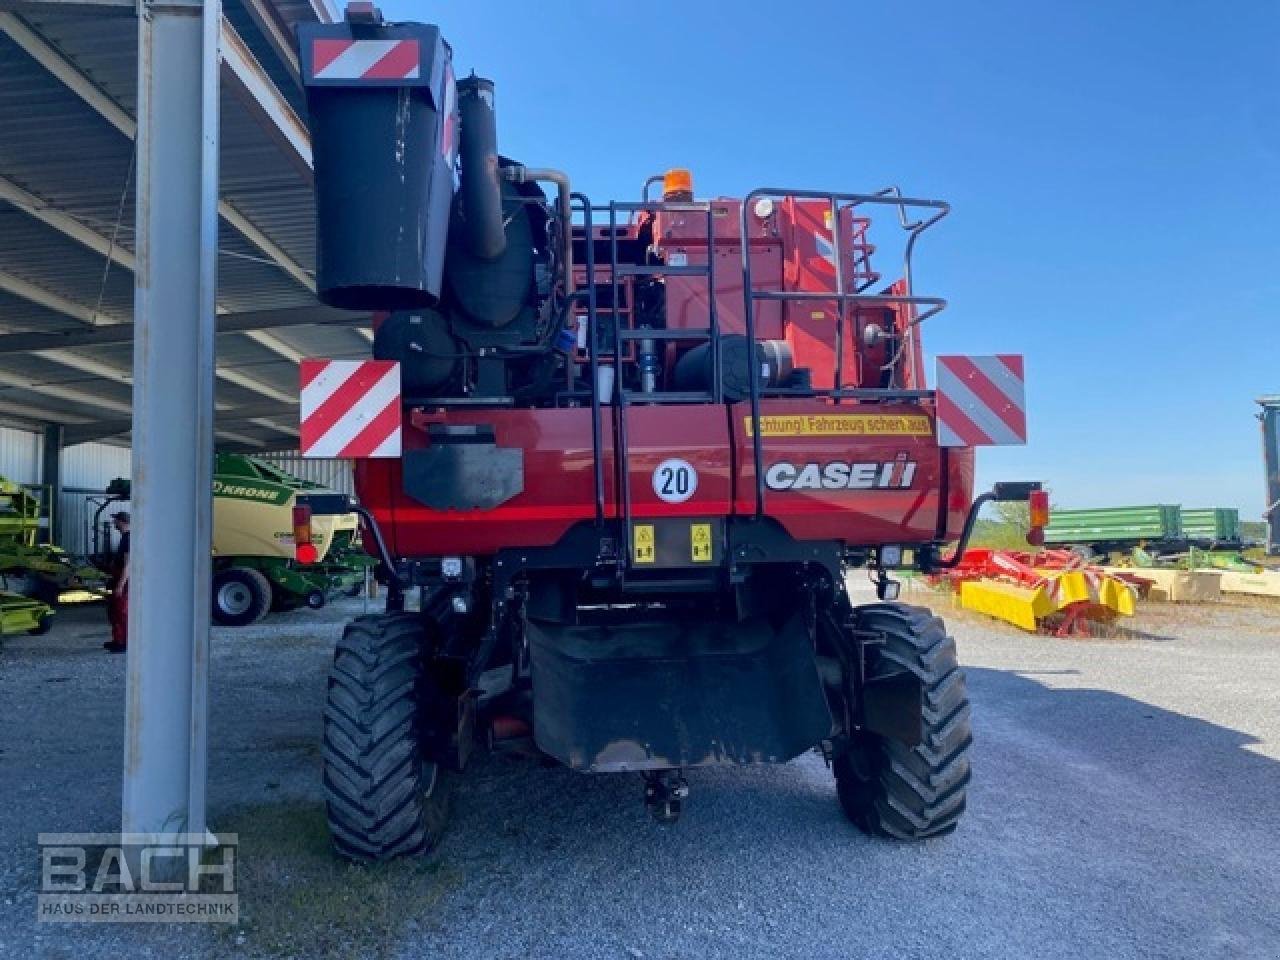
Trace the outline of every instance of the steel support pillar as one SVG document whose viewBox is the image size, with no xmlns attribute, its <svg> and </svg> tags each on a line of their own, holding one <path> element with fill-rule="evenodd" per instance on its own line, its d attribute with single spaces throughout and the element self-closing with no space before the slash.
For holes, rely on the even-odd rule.
<svg viewBox="0 0 1280 960">
<path fill-rule="evenodd" d="M 1280 395 L 1259 398 L 1258 402 L 1263 409 L 1259 416 L 1262 432 L 1265 484 L 1264 519 L 1267 524 L 1266 553 L 1271 556 L 1280 556 Z"/>
<path fill-rule="evenodd" d="M 47 511 L 49 524 L 48 537 L 53 544 L 60 545 L 64 542 L 60 506 L 60 496 L 62 489 L 60 460 L 64 442 L 64 426 L 60 424 L 47 424 L 43 430 L 41 483 L 48 491 Z"/>
<path fill-rule="evenodd" d="M 205 796 L 215 318 L 218 160 L 218 47 L 221 18 L 220 0 L 207 0 L 200 9 L 144 0 L 139 3 L 136 240 L 132 491 L 133 509 L 122 830 L 136 835 L 205 834 Z"/>
</svg>

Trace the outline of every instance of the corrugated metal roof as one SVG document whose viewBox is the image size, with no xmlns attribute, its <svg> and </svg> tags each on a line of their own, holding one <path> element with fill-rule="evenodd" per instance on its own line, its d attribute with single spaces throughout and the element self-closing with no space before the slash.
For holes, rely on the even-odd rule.
<svg viewBox="0 0 1280 960">
<path fill-rule="evenodd" d="M 128 265 L 133 251 L 133 147 L 127 119 L 105 117 L 117 108 L 129 117 L 135 113 L 137 24 L 132 16 L 63 11 L 34 4 L 20 8 L 15 35 L 0 26 L 0 178 L 97 235 L 96 250 L 37 216 L 29 205 L 0 200 L 0 274 L 0 305 L 0 332 L 66 331 L 81 327 L 97 307 L 101 323 L 129 321 L 132 313 L 133 277 Z M 235 312 L 311 306 L 316 302 L 301 274 L 314 269 L 314 212 L 309 177 L 265 118 L 250 110 L 223 82 L 220 173 L 221 198 L 250 225 L 248 232 L 223 217 L 219 232 L 219 308 Z M 117 420 L 131 390 L 121 377 L 94 373 L 129 372 L 133 349 L 125 343 L 29 355 L 0 353 L 0 421 L 81 423 L 95 418 Z M 368 342 L 352 329 L 287 326 L 258 339 L 241 333 L 219 335 L 217 401 L 224 406 L 260 405 L 281 394 L 297 395 L 295 354 L 344 357 L 368 355 Z M 224 0 L 224 15 L 292 111 L 303 117 L 305 104 L 289 57 L 280 55 L 280 42 L 292 43 L 297 22 L 339 17 L 333 0 Z M 13 38 L 26 31 L 96 92 L 85 97 L 58 78 Z M 261 422 L 230 425 L 223 431 L 276 449 L 296 444 L 296 435 Z M 288 270 L 272 260 L 252 234 L 257 232 L 291 261 Z M 104 272 L 104 237 L 119 254 Z M 270 18 L 271 35 L 260 26 L 259 11 Z M 111 102 L 101 109 L 89 101 L 102 94 Z M 286 409 L 279 422 L 292 420 Z"/>
</svg>

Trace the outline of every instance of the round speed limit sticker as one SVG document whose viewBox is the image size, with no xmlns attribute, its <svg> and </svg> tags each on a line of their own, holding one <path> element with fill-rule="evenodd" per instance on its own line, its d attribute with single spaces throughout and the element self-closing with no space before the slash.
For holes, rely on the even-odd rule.
<svg viewBox="0 0 1280 960">
<path fill-rule="evenodd" d="M 654 492 L 659 498 L 668 503 L 681 503 L 686 501 L 696 492 L 698 479 L 696 471 L 692 465 L 684 459 L 670 458 L 659 464 L 652 474 L 652 484 Z"/>
</svg>

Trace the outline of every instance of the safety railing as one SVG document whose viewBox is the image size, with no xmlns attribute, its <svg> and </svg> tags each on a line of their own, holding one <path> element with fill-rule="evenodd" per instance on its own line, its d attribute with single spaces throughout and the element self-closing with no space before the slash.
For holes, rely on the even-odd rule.
<svg viewBox="0 0 1280 960">
<path fill-rule="evenodd" d="M 887 368 L 896 365 L 905 353 L 914 362 L 914 332 L 920 323 L 945 309 L 945 299 L 914 295 L 912 284 L 912 261 L 917 237 L 948 214 L 950 206 L 944 201 L 904 197 L 898 188 L 892 186 L 870 194 L 829 192 L 765 186 L 751 191 L 743 199 L 739 211 L 744 294 L 744 322 L 748 344 L 756 344 L 755 305 L 757 301 L 795 302 L 834 301 L 838 303 L 834 340 L 835 355 L 832 390 L 813 390 L 813 394 L 832 398 L 835 404 L 846 398 L 905 399 L 929 396 L 926 390 L 843 389 L 844 334 L 848 305 L 904 307 L 911 315 Z M 757 290 L 752 283 L 750 248 L 745 239 L 748 235 L 748 212 L 759 198 L 827 201 L 830 210 L 836 291 L 801 291 Z M 860 205 L 889 205 L 897 207 L 900 225 L 908 234 L 904 249 L 903 294 L 870 294 L 848 284 L 842 241 L 841 218 L 843 209 L 851 212 Z M 756 515 L 763 515 L 765 494 L 762 433 L 760 426 L 760 404 L 763 392 L 757 377 L 747 377 L 752 423 L 751 433 Z M 915 208 L 932 211 L 918 219 L 908 218 L 907 210 Z M 918 370 L 913 369 L 912 384 L 922 383 Z"/>
</svg>

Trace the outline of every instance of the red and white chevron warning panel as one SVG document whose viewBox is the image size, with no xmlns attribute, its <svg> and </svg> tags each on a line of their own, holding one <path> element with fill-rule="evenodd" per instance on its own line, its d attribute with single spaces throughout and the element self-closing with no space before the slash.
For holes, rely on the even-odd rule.
<svg viewBox="0 0 1280 960">
<path fill-rule="evenodd" d="M 382 40 L 358 40 L 338 38 L 317 38 L 312 41 L 312 76 L 318 80 L 371 80 L 418 79 L 420 75 L 420 48 L 418 39 Z"/>
<path fill-rule="evenodd" d="M 305 358 L 300 364 L 300 449 L 302 456 L 314 458 L 396 458 L 401 455 L 402 423 L 400 375 L 399 363 L 392 361 L 339 361 Z"/>
<path fill-rule="evenodd" d="M 1025 444 L 1027 440 L 1025 405 L 1025 379 L 1022 355 L 992 355 L 988 356 L 938 356 L 936 369 L 938 445 L 946 447 Z"/>
</svg>

